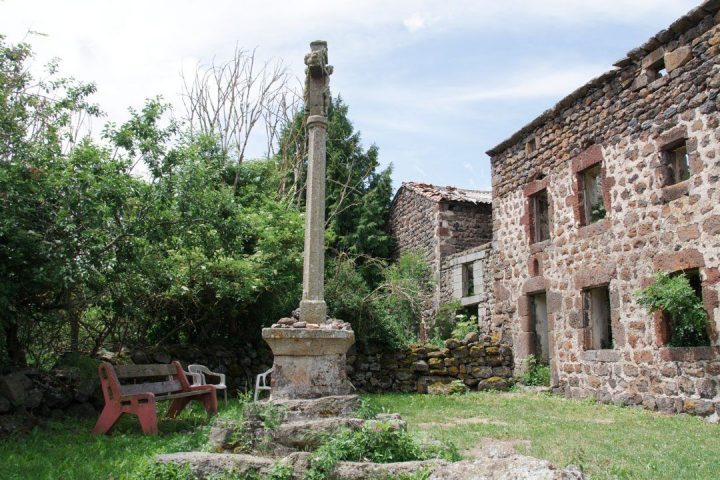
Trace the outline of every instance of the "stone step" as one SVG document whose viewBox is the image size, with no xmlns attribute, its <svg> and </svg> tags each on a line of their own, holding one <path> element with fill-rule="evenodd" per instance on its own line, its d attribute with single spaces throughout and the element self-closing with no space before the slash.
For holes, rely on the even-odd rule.
<svg viewBox="0 0 720 480">
<path fill-rule="evenodd" d="M 282 462 L 293 467 L 293 480 L 301 480 L 308 468 L 311 454 L 306 452 L 296 452 L 280 460 L 272 458 L 239 454 L 208 453 L 202 452 L 185 452 L 183 453 L 163 454 L 156 457 L 157 463 L 169 463 L 187 465 L 199 480 L 204 480 L 223 473 L 231 471 L 239 477 L 254 472 L 264 479 L 269 473 L 271 468 L 278 462 Z M 341 480 L 391 478 L 411 474 L 422 469 L 428 469 L 432 470 L 448 463 L 441 460 L 422 461 L 379 464 L 368 462 L 338 462 L 328 479 Z"/>
<path fill-rule="evenodd" d="M 334 417 L 349 417 L 354 415 L 360 407 L 361 403 L 358 395 L 340 395 L 336 396 L 329 396 L 312 399 L 271 400 L 272 403 L 279 406 L 285 410 L 285 421 L 292 421 L 302 419 Z"/>
<path fill-rule="evenodd" d="M 366 425 L 372 427 L 380 423 L 380 420 L 367 420 L 349 417 L 329 417 L 331 418 L 314 419 L 285 422 L 269 432 L 274 442 L 284 446 L 301 450 L 305 450 L 317 448 L 321 442 L 327 435 L 344 428 L 356 431 Z M 407 428 L 405 422 L 400 419 L 395 418 L 381 421 L 389 426 L 393 430 L 399 430 Z"/>
<path fill-rule="evenodd" d="M 393 478 L 403 475 L 409 475 L 422 470 L 429 470 L 429 480 L 585 480 L 589 478 L 575 467 L 557 469 L 547 461 L 508 452 L 498 454 L 491 447 L 482 458 L 451 463 L 441 460 L 416 461 L 381 464 L 369 462 L 338 462 L 328 478 L 334 480 Z M 292 467 L 293 472 L 292 479 L 301 480 L 309 466 L 311 452 L 295 452 L 281 459 L 249 455 L 196 452 L 161 454 L 155 458 L 158 463 L 170 463 L 188 465 L 192 471 L 200 480 L 204 480 L 229 471 L 238 477 L 252 472 L 264 479 L 276 463 L 281 462 Z"/>
</svg>

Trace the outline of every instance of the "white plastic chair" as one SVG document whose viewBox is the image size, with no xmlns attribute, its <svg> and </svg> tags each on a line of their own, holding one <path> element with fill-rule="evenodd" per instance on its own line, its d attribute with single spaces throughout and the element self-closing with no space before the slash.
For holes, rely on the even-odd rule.
<svg viewBox="0 0 720 480">
<path fill-rule="evenodd" d="M 271 387 L 268 383 L 267 377 L 272 373 L 273 369 L 274 368 L 270 368 L 270 369 L 263 373 L 257 375 L 256 379 L 254 397 L 254 402 L 258 402 L 260 391 L 271 391 Z"/>
<path fill-rule="evenodd" d="M 209 384 L 215 386 L 216 390 L 223 390 L 225 403 L 227 404 L 227 390 L 225 374 L 210 371 L 207 366 L 196 364 L 188 365 L 188 369 L 193 378 L 199 378 L 199 385 Z M 206 376 L 219 377 L 219 383 L 212 383 L 208 382 Z"/>
</svg>

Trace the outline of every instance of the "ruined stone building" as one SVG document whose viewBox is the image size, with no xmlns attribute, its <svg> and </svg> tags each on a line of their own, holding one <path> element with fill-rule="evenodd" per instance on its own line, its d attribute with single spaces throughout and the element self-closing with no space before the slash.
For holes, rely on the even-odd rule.
<svg viewBox="0 0 720 480">
<path fill-rule="evenodd" d="M 448 302 L 453 298 L 460 299 L 464 306 L 474 308 L 485 308 L 488 296 L 492 293 L 489 288 L 485 288 L 485 282 L 491 278 L 489 243 L 492 237 L 492 202 L 490 192 L 461 189 L 453 187 L 440 187 L 422 183 L 404 182 L 392 201 L 389 226 L 396 245 L 395 257 L 407 251 L 419 251 L 429 263 L 436 286 L 431 311 L 436 310 L 440 304 Z M 481 310 L 480 317 L 485 317 L 485 310 Z"/>
<path fill-rule="evenodd" d="M 603 401 L 642 405 L 652 409 L 710 415 L 720 411 L 720 310 L 718 300 L 720 281 L 720 74 L 720 2 L 711 0 L 690 12 L 615 63 L 616 68 L 587 83 L 488 152 L 492 165 L 493 205 L 493 232 L 496 257 L 493 322 L 504 325 L 512 339 L 516 369 L 530 353 L 550 363 L 553 386 L 573 397 L 593 396 Z M 649 284 L 658 271 L 686 274 L 702 299 L 710 320 L 711 346 L 672 348 L 667 345 L 673 322 L 665 315 L 650 315 L 636 300 L 636 292 Z M 444 246 L 441 235 L 453 231 L 440 222 L 425 226 L 427 239 L 417 239 L 439 265 Z M 418 208 L 436 208 L 438 220 L 444 210 L 427 200 L 416 200 Z M 408 186 L 403 197 L 416 190 Z"/>
</svg>

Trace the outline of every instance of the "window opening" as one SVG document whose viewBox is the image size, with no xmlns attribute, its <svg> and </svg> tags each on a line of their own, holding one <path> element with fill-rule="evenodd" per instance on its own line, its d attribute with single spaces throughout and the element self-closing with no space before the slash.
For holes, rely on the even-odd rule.
<svg viewBox="0 0 720 480">
<path fill-rule="evenodd" d="M 547 303 L 546 294 L 544 292 L 529 296 L 530 304 L 530 309 L 532 317 L 532 324 L 534 327 L 534 348 L 535 356 L 542 364 L 548 364 L 550 359 L 549 348 L 549 334 L 547 316 Z"/>
<path fill-rule="evenodd" d="M 663 311 L 662 314 L 662 323 L 660 327 L 659 342 L 662 345 L 668 345 L 673 335 L 673 329 L 677 323 L 673 317 L 669 312 Z M 689 270 L 675 272 L 671 274 L 674 277 L 683 275 L 687 278 L 690 285 L 698 298 L 702 300 L 702 281 L 699 269 L 691 269 Z M 703 345 L 705 343 L 701 341 L 698 345 Z"/>
<path fill-rule="evenodd" d="M 475 295 L 474 274 L 474 263 L 466 263 L 462 265 L 462 296 L 467 297 Z"/>
<path fill-rule="evenodd" d="M 549 217 L 549 205 L 547 189 L 544 189 L 530 197 L 532 210 L 533 242 L 541 242 L 550 238 Z"/>
<path fill-rule="evenodd" d="M 525 146 L 526 154 L 531 154 L 535 151 L 537 147 L 536 140 L 537 139 L 533 138 L 526 142 Z"/>
<path fill-rule="evenodd" d="M 585 327 L 588 328 L 589 334 L 587 338 L 586 348 L 590 350 L 610 349 L 614 348 L 611 323 L 611 309 L 608 285 L 589 289 L 583 291 L 583 314 Z"/>
<path fill-rule="evenodd" d="M 686 180 L 690 178 L 689 159 L 687 148 L 686 141 L 682 139 L 682 142 L 666 148 L 662 152 L 662 159 L 666 172 L 666 177 L 665 186 L 673 185 Z"/>
<path fill-rule="evenodd" d="M 585 170 L 580 173 L 580 180 L 582 188 L 583 198 L 584 219 L 583 224 L 586 225 L 596 222 L 606 217 L 607 213 L 604 205 L 602 187 L 602 169 L 600 163 Z"/>
</svg>

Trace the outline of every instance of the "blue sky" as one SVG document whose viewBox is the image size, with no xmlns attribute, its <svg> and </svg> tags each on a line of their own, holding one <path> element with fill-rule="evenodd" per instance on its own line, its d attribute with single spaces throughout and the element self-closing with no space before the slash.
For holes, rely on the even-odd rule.
<svg viewBox="0 0 720 480">
<path fill-rule="evenodd" d="M 24 39 L 33 43 L 39 63 L 56 56 L 62 59 L 62 72 L 98 84 L 97 100 L 114 122 L 127 118 L 127 106 L 140 107 L 144 99 L 159 94 L 180 107 L 181 72 L 192 70 L 197 63 L 227 59 L 236 45 L 258 49 L 259 58 L 283 58 L 294 75 L 303 76 L 302 58 L 311 40 L 327 39 L 335 72 L 331 80 L 333 93 L 341 95 L 350 107 L 350 115 L 365 144 L 377 143 L 383 164 L 393 163 L 395 185 L 411 180 L 476 189 L 490 189 L 490 161 L 484 153 L 583 83 L 611 68 L 613 62 L 701 2 L 697 0 L 606 0 L 600 3 L 577 0 L 458 0 L 344 1 L 340 0 L 250 1 L 218 0 L 211 2 L 185 0 L 67 1 L 0 0 L 0 32 L 13 41 Z M 43 32 L 43 36 L 28 34 L 28 30 Z"/>
</svg>

